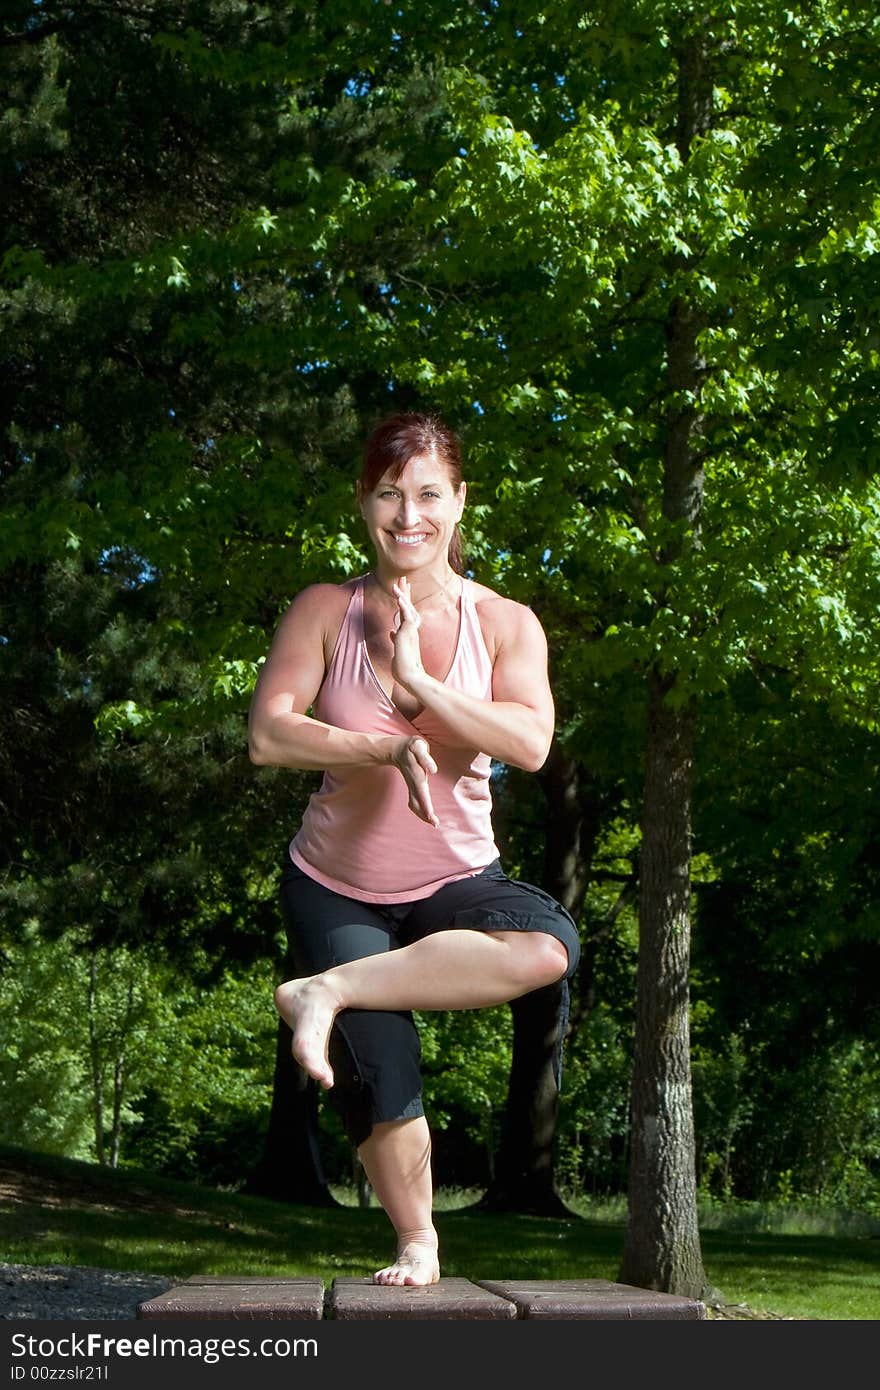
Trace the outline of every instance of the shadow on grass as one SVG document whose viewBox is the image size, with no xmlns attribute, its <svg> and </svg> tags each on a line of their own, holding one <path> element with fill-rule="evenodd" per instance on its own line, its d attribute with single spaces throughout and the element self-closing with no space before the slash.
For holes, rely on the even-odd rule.
<svg viewBox="0 0 880 1390">
<path fill-rule="evenodd" d="M 330 1283 L 337 1276 L 365 1276 L 393 1254 L 392 1233 L 384 1213 L 376 1208 L 311 1208 L 167 1180 L 135 1170 L 110 1171 L 90 1164 L 0 1147 L 0 1229 L 5 1259 L 11 1263 L 79 1265 L 159 1274 L 183 1280 L 191 1274 L 313 1276 Z M 728 1302 L 766 1309 L 779 1316 L 833 1319 L 877 1319 L 880 1315 L 880 1240 L 862 1237 L 724 1231 L 716 1228 L 701 1233 L 706 1274 Z M 617 1278 L 624 1237 L 624 1223 L 578 1215 L 557 1219 L 485 1212 L 471 1205 L 437 1213 L 444 1275 L 471 1278 Z"/>
<path fill-rule="evenodd" d="M 379 1209 L 303 1207 L 166 1180 L 135 1170 L 114 1171 L 55 1157 L 0 1147 L 0 1228 L 7 1260 L 20 1263 L 68 1263 L 162 1274 L 181 1279 L 193 1273 L 311 1275 L 325 1278 L 368 1273 L 392 1256 L 394 1239 L 387 1218 Z M 614 1277 L 622 1241 L 622 1227 L 590 1222 L 574 1214 L 567 1220 L 489 1213 L 466 1207 L 437 1214 L 445 1275 L 465 1277 Z"/>
</svg>

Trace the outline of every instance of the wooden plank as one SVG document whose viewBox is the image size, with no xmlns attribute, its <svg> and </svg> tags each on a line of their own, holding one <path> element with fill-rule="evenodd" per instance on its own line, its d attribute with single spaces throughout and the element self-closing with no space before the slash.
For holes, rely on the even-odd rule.
<svg viewBox="0 0 880 1390">
<path fill-rule="evenodd" d="M 325 1301 L 323 1280 L 313 1277 L 192 1275 L 183 1283 L 136 1306 L 136 1318 L 159 1320 L 209 1319 L 317 1321 L 325 1317 L 340 1320 L 392 1320 L 396 1319 L 509 1321 L 519 1319 L 594 1320 L 673 1320 L 706 1318 L 705 1305 L 697 1300 L 602 1280 L 471 1280 L 444 1277 L 436 1284 L 424 1287 L 375 1285 L 370 1278 L 336 1278 Z"/>
<path fill-rule="evenodd" d="M 315 1276 L 301 1276 L 289 1277 L 277 1275 L 261 1276 L 242 1275 L 224 1276 L 201 1274 L 193 1274 L 186 1279 L 183 1286 L 199 1285 L 208 1286 L 234 1285 L 238 1286 L 305 1285 L 324 1284 Z"/>
<path fill-rule="evenodd" d="M 452 1320 L 515 1320 L 517 1315 L 514 1303 L 463 1278 L 441 1278 L 437 1283 L 426 1286 L 394 1286 L 373 1284 L 369 1278 L 341 1278 L 334 1278 L 328 1301 L 327 1317 L 337 1320 L 389 1320 L 393 1319 Z"/>
<path fill-rule="evenodd" d="M 287 1279 L 267 1277 L 248 1277 L 192 1276 L 186 1282 L 138 1305 L 136 1318 L 171 1320 L 178 1319 L 297 1320 L 314 1321 L 323 1319 L 324 1285 L 320 1279 L 303 1277 Z"/>
<path fill-rule="evenodd" d="M 698 1300 L 598 1279 L 566 1280 L 519 1279 L 515 1280 L 476 1280 L 481 1287 L 512 1302 L 520 1319 L 665 1320 L 702 1319 L 706 1317 L 705 1305 Z"/>
</svg>

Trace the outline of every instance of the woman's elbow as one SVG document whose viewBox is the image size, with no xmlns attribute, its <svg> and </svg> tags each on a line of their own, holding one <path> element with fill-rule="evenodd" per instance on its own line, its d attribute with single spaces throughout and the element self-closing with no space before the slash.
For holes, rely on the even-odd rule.
<svg viewBox="0 0 880 1390">
<path fill-rule="evenodd" d="M 538 773 L 544 765 L 546 761 L 547 754 L 545 753 L 540 756 L 536 755 L 522 760 L 517 764 L 521 769 L 529 773 Z"/>
<path fill-rule="evenodd" d="M 535 773 L 539 772 L 546 762 L 550 749 L 552 737 L 544 737 L 539 735 L 528 740 L 523 746 L 516 765 L 526 772 Z"/>
<path fill-rule="evenodd" d="M 259 766 L 269 764 L 271 760 L 265 737 L 258 729 L 252 727 L 249 731 L 248 738 L 248 755 L 251 763 Z"/>
</svg>

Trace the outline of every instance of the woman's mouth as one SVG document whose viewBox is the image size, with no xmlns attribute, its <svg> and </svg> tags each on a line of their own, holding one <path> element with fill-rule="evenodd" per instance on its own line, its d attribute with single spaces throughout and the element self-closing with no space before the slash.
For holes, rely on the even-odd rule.
<svg viewBox="0 0 880 1390">
<path fill-rule="evenodd" d="M 391 533 L 396 543 L 407 546 L 414 546 L 426 541 L 428 537 L 427 533 Z"/>
</svg>

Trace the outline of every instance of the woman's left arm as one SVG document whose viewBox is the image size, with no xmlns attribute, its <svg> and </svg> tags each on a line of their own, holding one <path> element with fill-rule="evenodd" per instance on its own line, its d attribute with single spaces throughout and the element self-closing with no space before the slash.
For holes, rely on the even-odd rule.
<svg viewBox="0 0 880 1390">
<path fill-rule="evenodd" d="M 400 624 L 394 636 L 395 650 L 392 674 L 426 709 L 430 709 L 459 740 L 499 761 L 530 771 L 540 770 L 547 758 L 554 730 L 555 710 L 549 683 L 547 641 L 539 619 L 526 606 L 499 598 L 497 619 L 494 625 L 494 652 L 491 701 L 483 700 L 447 686 L 423 670 L 418 639 L 419 615 L 411 603 L 405 579 L 396 588 L 400 611 Z"/>
</svg>

